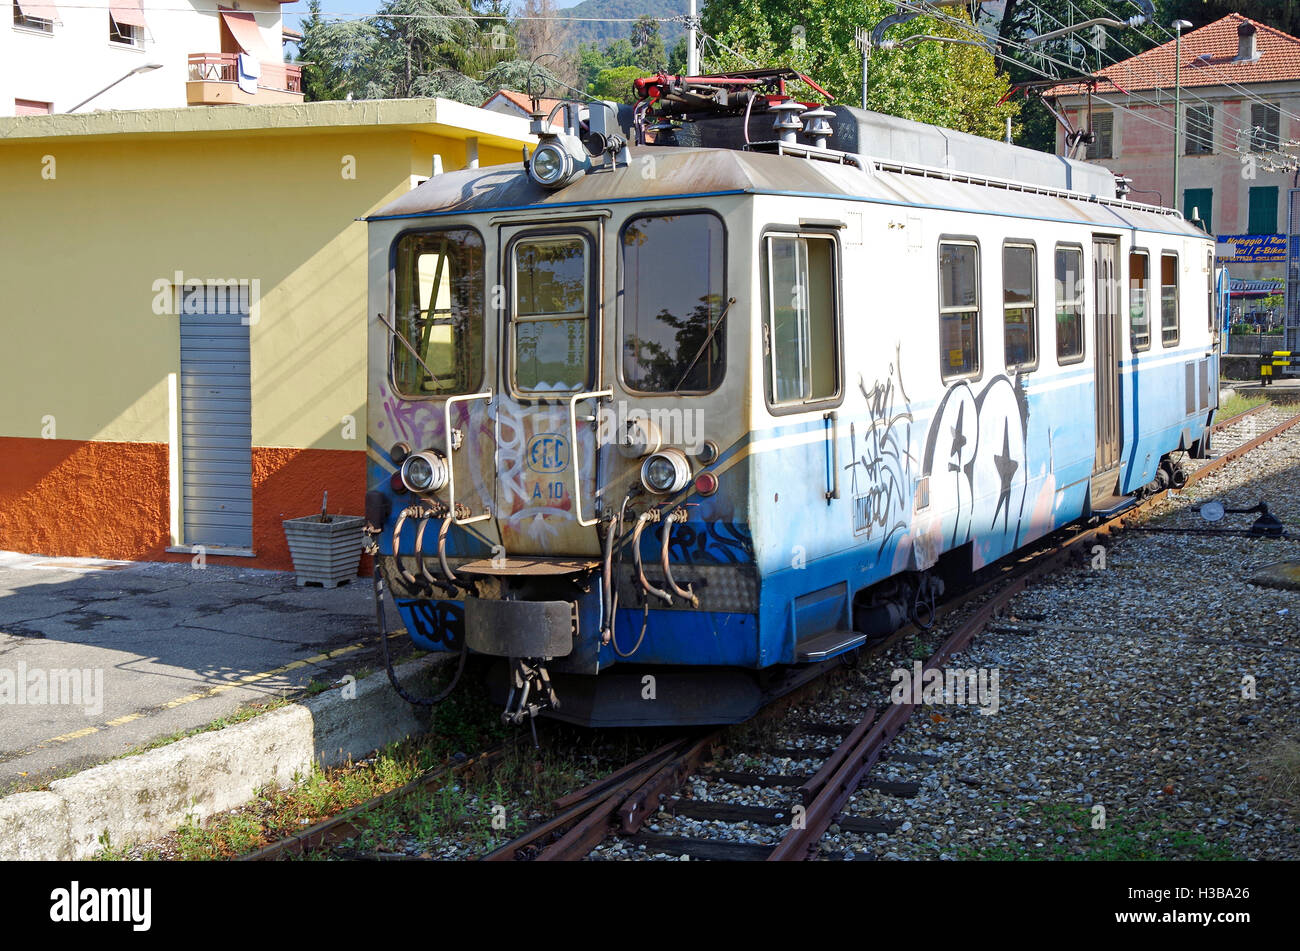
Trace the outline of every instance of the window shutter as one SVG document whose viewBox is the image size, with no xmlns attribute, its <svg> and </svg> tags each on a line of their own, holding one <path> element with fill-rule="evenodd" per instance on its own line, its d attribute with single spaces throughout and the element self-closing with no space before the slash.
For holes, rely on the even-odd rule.
<svg viewBox="0 0 1300 951">
<path fill-rule="evenodd" d="M 1280 143 L 1280 109 L 1276 104 L 1256 103 L 1251 105 L 1251 152 L 1260 153 L 1277 149 Z"/>
<path fill-rule="evenodd" d="M 1086 158 L 1092 160 L 1113 158 L 1113 113 L 1108 112 L 1094 113 L 1092 130 L 1096 140 L 1087 147 Z"/>
<path fill-rule="evenodd" d="M 1259 187 L 1251 187 L 1249 191 L 1249 205 L 1248 234 L 1272 234 L 1277 232 L 1278 218 L 1278 205 L 1279 189 L 1275 186 L 1263 186 Z"/>
</svg>

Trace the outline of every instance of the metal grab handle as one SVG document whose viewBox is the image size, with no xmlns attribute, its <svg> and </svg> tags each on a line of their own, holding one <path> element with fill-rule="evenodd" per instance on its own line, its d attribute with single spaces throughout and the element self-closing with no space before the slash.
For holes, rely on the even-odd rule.
<svg viewBox="0 0 1300 951">
<path fill-rule="evenodd" d="M 579 393 L 569 399 L 569 430 L 571 449 L 574 509 L 575 516 L 579 525 L 585 527 L 593 526 L 599 521 L 598 516 L 588 520 L 583 518 L 581 507 L 579 447 L 577 436 L 577 426 L 576 405 L 578 401 L 590 398 L 603 398 L 612 397 L 614 391 L 608 389 Z"/>
<path fill-rule="evenodd" d="M 449 516 L 457 526 L 469 524 L 491 518 L 491 511 L 486 511 L 481 515 L 462 519 L 457 516 L 455 493 L 455 468 L 453 456 L 454 448 L 451 421 L 451 408 L 454 403 L 483 399 L 491 400 L 493 392 L 489 389 L 483 392 L 475 394 L 454 396 L 447 398 L 444 404 L 444 418 L 446 445 L 446 455 L 448 467 L 448 502 Z"/>
<path fill-rule="evenodd" d="M 824 494 L 828 504 L 834 499 L 840 499 L 838 455 L 838 430 L 837 423 L 838 415 L 836 411 L 830 411 L 824 414 L 824 421 L 829 422 L 830 437 L 831 477 L 831 489 Z"/>
</svg>

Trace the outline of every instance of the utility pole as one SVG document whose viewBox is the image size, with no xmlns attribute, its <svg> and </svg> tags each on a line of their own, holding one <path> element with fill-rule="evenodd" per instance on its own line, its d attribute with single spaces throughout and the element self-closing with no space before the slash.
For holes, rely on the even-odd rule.
<svg viewBox="0 0 1300 951">
<path fill-rule="evenodd" d="M 1175 109 L 1173 171 L 1173 189 L 1172 206 L 1176 211 L 1179 207 L 1180 193 L 1180 168 L 1182 128 L 1181 95 L 1181 34 L 1183 30 L 1192 26 L 1190 22 L 1179 19 L 1172 24 L 1176 32 L 1175 95 Z"/>
<path fill-rule="evenodd" d="M 861 106 L 865 111 L 868 107 L 868 79 L 869 61 L 871 46 L 871 35 L 865 28 L 856 28 L 855 33 L 855 42 L 862 54 Z"/>
<path fill-rule="evenodd" d="M 699 71 L 697 40 L 697 0 L 690 0 L 687 25 L 687 74 L 691 76 L 698 75 Z"/>
</svg>

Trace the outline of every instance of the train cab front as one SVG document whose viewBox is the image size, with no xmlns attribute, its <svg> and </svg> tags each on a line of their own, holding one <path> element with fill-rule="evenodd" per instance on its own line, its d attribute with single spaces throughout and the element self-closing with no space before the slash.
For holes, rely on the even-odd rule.
<svg viewBox="0 0 1300 951">
<path fill-rule="evenodd" d="M 581 137 L 547 133 L 524 166 L 466 169 L 433 178 L 371 218 L 367 529 L 375 562 L 381 633 L 386 641 L 393 607 L 418 648 L 497 658 L 489 683 L 513 724 L 543 714 L 589 725 L 736 722 L 752 714 L 760 701 L 752 670 L 765 664 L 757 632 L 758 581 L 747 516 L 748 481 L 741 409 L 749 400 L 745 355 L 753 342 L 744 319 L 727 320 L 736 302 L 727 285 L 728 236 L 746 225 L 744 198 L 666 199 L 703 190 L 695 155 L 668 155 L 649 182 L 630 160 L 609 111 L 591 107 Z"/>
</svg>

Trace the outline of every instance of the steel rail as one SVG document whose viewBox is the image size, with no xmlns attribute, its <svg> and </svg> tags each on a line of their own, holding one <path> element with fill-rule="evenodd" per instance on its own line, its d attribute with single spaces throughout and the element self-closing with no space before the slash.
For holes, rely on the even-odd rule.
<svg viewBox="0 0 1300 951">
<path fill-rule="evenodd" d="M 1212 427 L 1212 432 L 1218 432 L 1266 409 L 1271 407 L 1271 403 L 1265 402 L 1242 412 L 1224 420 L 1215 422 Z"/>
<path fill-rule="evenodd" d="M 916 703 L 898 703 L 877 720 L 875 709 L 869 710 L 860 723 L 830 756 L 838 765 L 811 797 L 804 795 L 805 811 L 802 825 L 790 829 L 769 855 L 768 862 L 811 859 L 822 837 L 884 751 L 915 711 Z M 1168 489 L 1128 510 L 1074 535 L 1011 581 L 987 601 L 940 646 L 923 667 L 925 671 L 933 670 L 963 649 L 1032 582 L 1056 570 L 1087 543 L 1121 528 L 1132 515 L 1146 513 L 1170 494 Z M 1288 419 L 1189 474 L 1188 486 L 1299 424 L 1300 414 Z"/>
<path fill-rule="evenodd" d="M 692 774 L 709 752 L 722 743 L 722 729 L 691 742 L 691 737 L 679 737 L 582 789 L 554 800 L 558 815 L 484 857 L 488 862 L 535 856 L 539 860 L 575 860 L 583 857 L 618 826 L 631 833 Z M 914 711 L 913 704 L 895 704 L 881 717 L 872 707 L 813 777 L 798 790 L 806 808 L 804 829 L 792 829 L 773 852 L 769 860 L 805 859 L 868 772 Z M 1003 585 L 931 656 L 924 669 L 929 670 L 965 648 L 1028 584 L 1056 570 L 1088 543 L 1120 529 L 1134 516 L 1146 513 L 1174 490 L 1166 490 L 1097 525 L 1079 531 L 1052 548 L 1024 554 L 995 577 L 938 606 L 936 620 L 961 609 Z M 520 739 L 490 748 L 462 762 L 441 766 L 401 786 L 286 838 L 239 857 L 240 861 L 261 861 L 301 854 L 359 834 L 356 820 L 378 806 L 403 798 L 441 780 L 497 761 Z M 1300 424 L 1297 414 L 1189 473 L 1188 486 Z M 758 716 L 765 718 L 778 715 L 823 682 L 820 675 L 770 703 Z M 868 656 L 877 654 L 920 629 L 908 623 L 879 642 L 861 649 Z M 1270 406 L 1262 404 L 1219 424 L 1224 428 Z M 543 847 L 540 843 L 569 826 L 559 840 Z"/>
<path fill-rule="evenodd" d="M 271 843 L 252 852 L 237 857 L 237 861 L 268 861 L 292 855 L 301 855 L 319 847 L 333 844 L 362 832 L 355 821 L 374 808 L 402 799 L 443 779 L 459 775 L 477 766 L 487 765 L 501 758 L 511 747 L 519 745 L 520 740 L 510 740 L 457 763 L 450 763 L 436 768 L 399 787 L 328 818 L 294 835 Z"/>
</svg>

